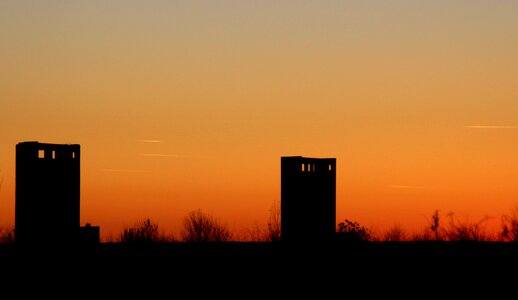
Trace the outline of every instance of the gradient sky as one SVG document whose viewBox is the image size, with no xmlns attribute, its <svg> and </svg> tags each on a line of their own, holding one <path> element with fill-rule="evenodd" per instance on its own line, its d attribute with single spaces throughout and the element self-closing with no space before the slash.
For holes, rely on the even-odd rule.
<svg viewBox="0 0 518 300">
<path fill-rule="evenodd" d="M 463 220 L 477 221 L 488 215 L 495 226 L 518 205 L 518 2 L 513 0 L 355 1 L 128 1 L 77 1 L 1 0 L 0 5 L 0 221 L 0 225 L 14 224 L 15 144 L 22 141 L 81 144 L 81 223 L 100 225 L 103 236 L 117 235 L 123 227 L 149 216 L 170 232 L 178 232 L 185 213 L 200 208 L 218 217 L 238 233 L 266 224 L 272 202 L 280 200 L 280 156 L 337 157 L 337 221 L 348 218 L 379 232 L 398 224 L 409 231 L 424 229 L 434 210 L 453 212 Z"/>
</svg>

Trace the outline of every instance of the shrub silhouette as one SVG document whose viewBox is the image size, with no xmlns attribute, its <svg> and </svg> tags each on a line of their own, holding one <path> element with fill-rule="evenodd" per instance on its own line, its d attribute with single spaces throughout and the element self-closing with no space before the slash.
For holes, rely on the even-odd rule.
<svg viewBox="0 0 518 300">
<path fill-rule="evenodd" d="M 13 244 L 15 241 L 14 227 L 6 227 L 4 228 L 0 227 L 0 244 Z"/>
<path fill-rule="evenodd" d="M 121 234 L 120 241 L 128 243 L 145 243 L 162 242 L 167 240 L 165 236 L 159 232 L 159 228 L 157 223 L 155 223 L 148 218 L 141 221 L 137 221 L 132 227 L 125 228 Z"/>
<path fill-rule="evenodd" d="M 502 218 L 502 230 L 500 233 L 500 237 L 502 241 L 518 242 L 518 208 L 515 208 L 511 215 L 503 215 Z"/>
<path fill-rule="evenodd" d="M 181 235 L 184 242 L 223 242 L 230 241 L 232 237 L 230 230 L 224 225 L 220 223 L 218 219 L 209 214 L 204 213 L 201 209 L 199 209 L 189 213 L 184 219 Z"/>
<path fill-rule="evenodd" d="M 492 239 L 490 237 L 485 231 L 483 224 L 490 218 L 486 217 L 478 222 L 472 223 L 466 221 L 464 222 L 459 221 L 454 218 L 454 213 L 449 213 L 450 221 L 446 230 L 444 231 L 448 241 L 488 241 Z"/>
<path fill-rule="evenodd" d="M 439 212 L 437 209 L 432 216 L 432 218 L 430 228 L 434 235 L 436 241 L 438 241 L 440 238 L 439 232 L 440 228 L 440 219 Z"/>
<path fill-rule="evenodd" d="M 429 228 L 427 227 L 421 232 L 413 233 L 410 238 L 410 241 L 432 241 L 433 239 L 432 235 Z"/>
<path fill-rule="evenodd" d="M 344 222 L 338 224 L 337 232 L 338 232 L 341 239 L 348 241 L 369 241 L 373 240 L 373 236 L 369 230 L 363 226 L 362 226 L 357 222 L 346 219 L 345 218 Z"/>
<path fill-rule="evenodd" d="M 429 224 L 424 228 L 422 232 L 413 233 L 408 240 L 413 241 L 440 241 L 444 239 L 440 232 L 444 232 L 443 228 L 440 225 L 440 217 L 439 210 L 435 210 L 431 217 Z"/>
<path fill-rule="evenodd" d="M 396 224 L 393 227 L 388 229 L 383 236 L 383 240 L 388 241 L 403 241 L 407 240 L 407 235 L 403 228 L 400 225 Z"/>
</svg>

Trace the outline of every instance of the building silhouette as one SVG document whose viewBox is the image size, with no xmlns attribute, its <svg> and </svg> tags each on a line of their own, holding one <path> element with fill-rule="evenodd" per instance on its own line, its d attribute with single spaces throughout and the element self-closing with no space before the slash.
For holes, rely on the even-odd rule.
<svg viewBox="0 0 518 300">
<path fill-rule="evenodd" d="M 75 144 L 71 145 L 39 143 L 35 142 L 23 142 L 16 145 L 16 192 L 15 215 L 15 238 L 17 243 L 66 243 L 79 241 L 80 234 L 80 145 Z"/>
<path fill-rule="evenodd" d="M 281 157 L 281 240 L 298 242 L 305 241 L 328 241 L 334 239 L 336 230 L 336 158 L 310 158 L 299 156 Z"/>
</svg>

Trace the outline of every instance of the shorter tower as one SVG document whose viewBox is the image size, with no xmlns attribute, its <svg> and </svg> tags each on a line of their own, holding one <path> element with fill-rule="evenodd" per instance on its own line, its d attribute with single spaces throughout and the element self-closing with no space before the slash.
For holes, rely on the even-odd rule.
<svg viewBox="0 0 518 300">
<path fill-rule="evenodd" d="M 311 241 L 329 241 L 334 239 L 336 231 L 336 158 L 310 158 L 299 156 L 292 157 L 281 157 L 281 240 L 298 242 Z"/>
<path fill-rule="evenodd" d="M 80 220 L 80 145 L 72 145 L 52 144 L 33 142 L 23 142 L 16 145 L 16 191 L 15 214 L 15 237 L 17 243 L 39 243 L 76 242 L 79 236 Z"/>
</svg>

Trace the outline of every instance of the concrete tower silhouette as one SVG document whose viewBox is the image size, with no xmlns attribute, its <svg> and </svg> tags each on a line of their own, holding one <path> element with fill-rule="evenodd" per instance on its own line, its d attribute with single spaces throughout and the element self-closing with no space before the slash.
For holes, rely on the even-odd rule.
<svg viewBox="0 0 518 300">
<path fill-rule="evenodd" d="M 292 157 L 281 157 L 281 241 L 327 241 L 331 240 L 335 237 L 336 227 L 336 158 L 310 158 L 299 156 Z"/>
<path fill-rule="evenodd" d="M 16 144 L 16 192 L 15 215 L 15 237 L 17 243 L 58 243 L 76 242 L 79 237 L 80 225 L 80 145 L 51 144 L 34 142 L 24 142 Z"/>
</svg>

